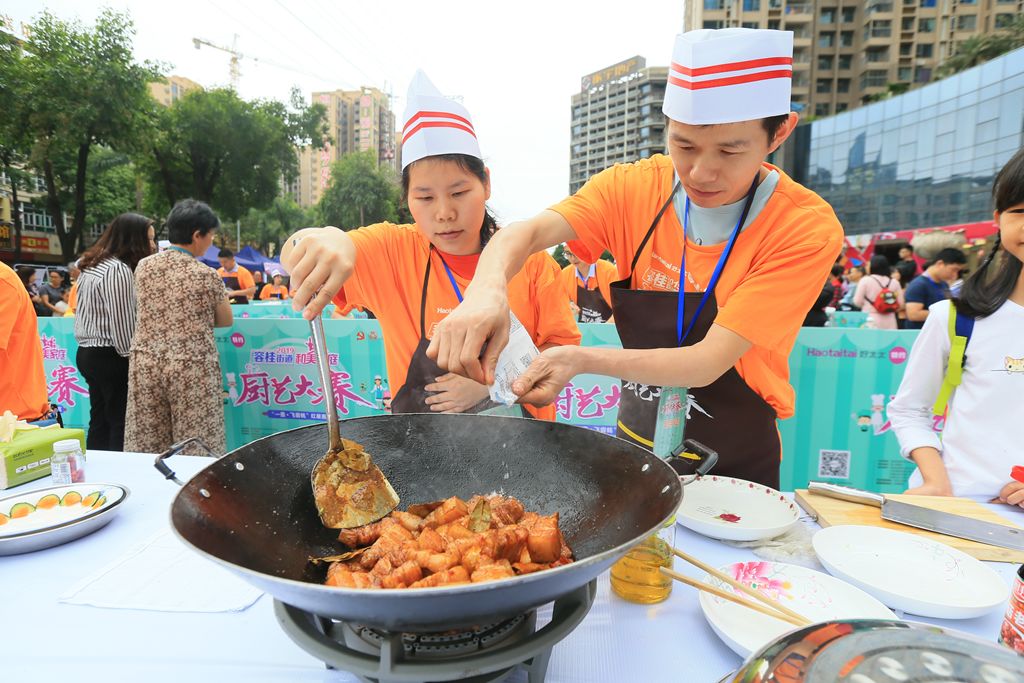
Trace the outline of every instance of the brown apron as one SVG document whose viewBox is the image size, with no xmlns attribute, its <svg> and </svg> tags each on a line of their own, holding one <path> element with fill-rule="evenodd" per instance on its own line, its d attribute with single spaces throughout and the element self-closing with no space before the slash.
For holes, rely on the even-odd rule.
<svg viewBox="0 0 1024 683">
<path fill-rule="evenodd" d="M 576 301 L 578 309 L 577 323 L 603 323 L 612 317 L 612 308 L 603 298 L 599 287 L 591 290 L 585 286 L 579 286 L 577 277 L 577 292 Z"/>
<path fill-rule="evenodd" d="M 430 342 L 425 333 L 425 312 L 428 286 L 430 277 L 434 247 L 431 245 L 422 287 L 419 321 L 420 329 L 420 340 L 411 358 L 407 371 L 406 381 L 393 397 L 391 407 L 393 413 L 431 413 L 430 406 L 426 404 L 426 398 L 434 394 L 425 389 L 426 385 L 436 383 L 436 378 L 448 374 L 425 354 Z M 522 417 L 525 413 L 519 405 L 504 406 L 487 398 L 464 412 L 469 413 L 481 413 Z M 460 301 L 462 297 L 452 277 L 452 284 Z"/>
<path fill-rule="evenodd" d="M 707 387 L 688 389 L 691 399 L 687 407 L 685 438 L 701 442 L 720 454 L 714 474 L 739 478 L 778 488 L 781 450 L 774 409 L 749 387 L 733 367 Z M 638 349 L 670 348 L 680 345 L 677 325 L 678 295 L 684 295 L 685 314 L 684 327 L 691 329 L 681 345 L 693 345 L 704 338 L 715 319 L 718 310 L 713 290 L 695 323 L 693 319 L 704 293 L 683 293 L 684 273 L 680 272 L 680 292 L 631 290 L 633 273 L 640 255 L 679 188 L 678 182 L 658 213 L 633 257 L 629 276 L 611 284 L 612 307 L 616 326 L 623 348 Z M 617 436 L 652 449 L 661 387 L 623 381 L 619 408 Z M 748 196 L 738 226 L 742 226 L 753 200 L 754 184 Z"/>
<path fill-rule="evenodd" d="M 236 291 L 241 289 L 239 279 L 237 276 L 224 276 L 222 279 L 226 287 L 230 291 Z M 230 297 L 230 304 L 248 304 L 248 297 L 241 295 Z"/>
</svg>

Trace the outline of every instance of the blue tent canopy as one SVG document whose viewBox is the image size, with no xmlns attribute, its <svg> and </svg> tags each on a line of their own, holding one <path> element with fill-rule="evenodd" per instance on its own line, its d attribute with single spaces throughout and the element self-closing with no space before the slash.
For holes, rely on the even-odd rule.
<svg viewBox="0 0 1024 683">
<path fill-rule="evenodd" d="M 250 246 L 244 247 L 235 254 L 235 259 L 237 263 L 251 271 L 264 271 L 268 270 L 268 264 L 280 264 L 279 259 L 266 257 L 258 250 Z M 212 245 L 202 256 L 199 260 L 208 265 L 214 268 L 219 268 L 220 264 L 218 260 L 218 255 L 221 248 L 215 245 Z"/>
<path fill-rule="evenodd" d="M 264 271 L 264 263 L 270 260 L 256 249 L 247 245 L 236 253 L 235 259 L 238 263 L 251 271 Z"/>
<path fill-rule="evenodd" d="M 220 267 L 220 264 L 218 260 L 218 256 L 220 248 L 215 245 L 211 245 L 208 249 L 199 259 L 202 262 L 207 265 L 216 269 Z"/>
</svg>

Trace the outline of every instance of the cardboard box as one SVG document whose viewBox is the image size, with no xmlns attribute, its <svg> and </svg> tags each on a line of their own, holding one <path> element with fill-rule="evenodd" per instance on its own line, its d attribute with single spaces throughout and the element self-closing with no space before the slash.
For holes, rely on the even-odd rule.
<svg viewBox="0 0 1024 683">
<path fill-rule="evenodd" d="M 50 475 L 51 471 L 50 460 L 53 451 L 51 446 L 58 441 L 68 439 L 77 439 L 81 444 L 83 453 L 85 453 L 85 434 L 83 429 L 67 429 L 53 426 L 41 428 L 17 431 L 12 441 L 0 444 L 0 489 L 5 489 L 20 485 Z"/>
</svg>

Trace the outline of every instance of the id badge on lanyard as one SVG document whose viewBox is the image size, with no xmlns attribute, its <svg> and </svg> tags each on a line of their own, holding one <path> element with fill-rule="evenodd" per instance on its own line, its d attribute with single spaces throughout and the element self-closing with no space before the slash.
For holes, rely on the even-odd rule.
<svg viewBox="0 0 1024 683">
<path fill-rule="evenodd" d="M 687 196 L 685 203 L 683 233 L 683 250 L 680 269 L 677 314 L 677 327 L 678 345 L 682 346 L 697 321 L 707 302 L 713 293 L 751 207 L 757 186 L 759 175 L 756 175 L 747 194 L 746 201 L 740 216 L 717 263 L 710 280 L 703 294 L 695 312 L 689 324 L 684 329 L 685 311 L 685 282 L 686 270 L 685 266 L 687 238 L 691 199 Z"/>
</svg>

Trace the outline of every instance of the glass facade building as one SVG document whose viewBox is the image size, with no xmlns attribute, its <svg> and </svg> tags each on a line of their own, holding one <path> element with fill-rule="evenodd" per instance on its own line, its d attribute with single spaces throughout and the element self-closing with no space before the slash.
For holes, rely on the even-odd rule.
<svg viewBox="0 0 1024 683">
<path fill-rule="evenodd" d="M 807 124 L 796 138 L 792 171 L 796 179 L 817 192 L 833 206 L 848 235 L 920 228 L 988 220 L 992 213 L 991 188 L 995 174 L 1024 143 L 1024 47 L 966 71 L 902 95 Z"/>
</svg>

